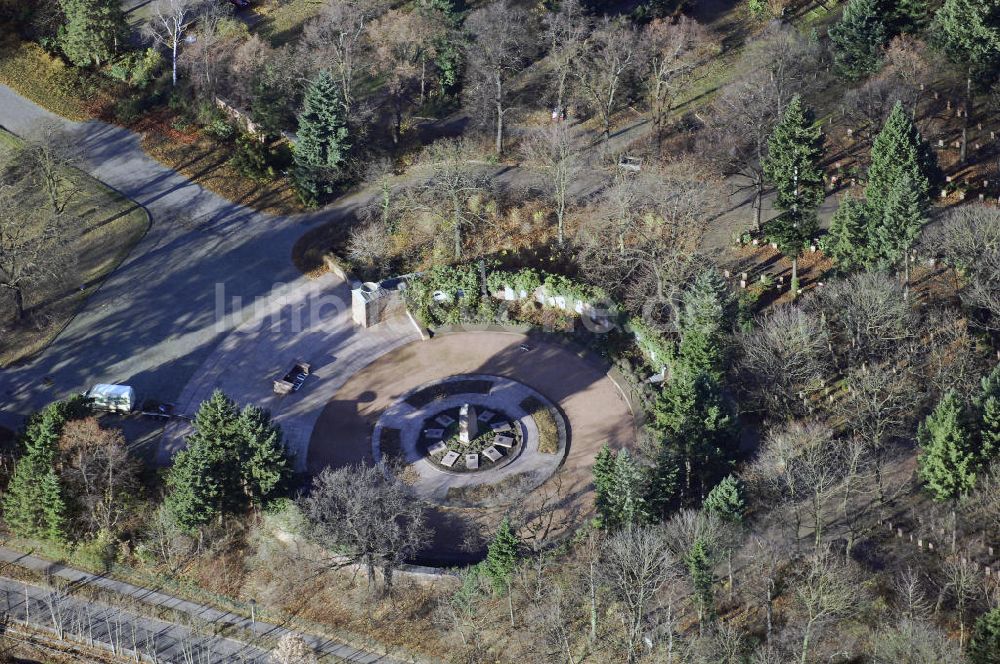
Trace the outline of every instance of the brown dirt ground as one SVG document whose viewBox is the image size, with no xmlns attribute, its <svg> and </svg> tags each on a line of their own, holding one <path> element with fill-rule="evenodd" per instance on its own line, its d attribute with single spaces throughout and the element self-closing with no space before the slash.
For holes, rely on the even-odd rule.
<svg viewBox="0 0 1000 664">
<path fill-rule="evenodd" d="M 428 341 L 412 343 L 385 355 L 351 378 L 325 407 L 312 433 L 306 465 L 311 473 L 330 465 L 337 467 L 360 461 L 371 462 L 370 433 L 380 413 L 405 393 L 426 383 L 458 374 L 477 373 L 505 376 L 532 386 L 562 409 L 571 432 L 567 456 L 556 478 L 549 480 L 531 495 L 536 502 L 558 503 L 560 515 L 555 521 L 569 521 L 592 510 L 591 466 L 595 455 L 605 442 L 616 448 L 629 445 L 636 440 L 636 429 L 630 407 L 606 374 L 608 369 L 595 356 L 582 357 L 563 345 L 545 342 L 516 333 L 499 332 L 466 332 L 442 335 Z M 506 509 L 441 509 L 430 516 L 436 532 L 434 554 L 428 560 L 459 562 L 475 557 L 481 546 L 466 550 L 461 543 L 474 537 L 477 529 L 489 534 Z M 540 505 L 534 511 L 529 500 L 518 506 L 524 523 L 544 518 Z M 533 349 L 528 353 L 518 347 L 527 342 Z"/>
</svg>

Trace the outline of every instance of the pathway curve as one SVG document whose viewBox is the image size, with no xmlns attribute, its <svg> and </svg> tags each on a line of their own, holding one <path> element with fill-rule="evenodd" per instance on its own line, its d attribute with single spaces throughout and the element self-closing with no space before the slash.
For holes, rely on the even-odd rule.
<svg viewBox="0 0 1000 664">
<path fill-rule="evenodd" d="M 185 614 L 198 621 L 209 624 L 215 628 L 228 627 L 247 631 L 257 636 L 276 640 L 285 634 L 294 633 L 300 636 L 319 653 L 333 656 L 343 661 L 364 663 L 401 664 L 402 660 L 356 648 L 330 639 L 293 631 L 281 626 L 261 621 L 253 621 L 243 616 L 179 598 L 166 593 L 83 571 L 4 547 L 0 545 L 0 561 L 10 563 L 36 572 L 68 581 L 70 585 L 67 589 L 71 591 L 73 586 L 88 585 L 113 594 L 129 598 L 154 608 L 162 608 Z M 229 642 L 219 654 L 227 654 L 227 659 L 213 659 L 209 661 L 244 661 L 235 657 L 230 660 L 228 654 L 243 655 L 252 654 L 250 661 L 256 661 L 256 657 L 262 653 L 255 648 L 233 639 L 222 639 Z M 192 631 L 163 621 L 153 621 L 145 618 L 135 617 L 138 621 L 159 623 L 162 627 L 155 629 L 154 633 L 166 632 L 172 634 L 173 630 Z M 178 634 L 170 642 L 181 643 L 189 634 Z M 0 582 L 0 594 L 4 585 Z M 20 587 L 22 582 L 14 582 Z"/>
<path fill-rule="evenodd" d="M 232 311 L 234 297 L 247 304 L 283 288 L 291 291 L 310 282 L 295 269 L 290 259 L 293 243 L 312 226 L 349 213 L 368 201 L 369 191 L 347 195 L 325 210 L 288 217 L 273 217 L 226 201 L 149 157 L 141 150 L 137 134 L 96 120 L 78 124 L 57 117 L 0 85 L 0 125 L 23 136 L 39 121 L 60 122 L 75 138 L 85 156 L 83 169 L 148 209 L 154 222 L 149 232 L 60 335 L 40 356 L 25 364 L 0 371 L 0 425 L 16 427 L 24 415 L 52 401 L 83 390 L 98 382 L 127 383 L 135 387 L 140 396 L 173 401 L 221 339 L 238 323 L 237 317 L 220 315 Z"/>
</svg>

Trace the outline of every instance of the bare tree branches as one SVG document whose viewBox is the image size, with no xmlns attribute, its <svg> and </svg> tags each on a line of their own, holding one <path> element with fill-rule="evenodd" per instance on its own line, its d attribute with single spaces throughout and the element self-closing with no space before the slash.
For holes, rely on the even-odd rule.
<svg viewBox="0 0 1000 664">
<path fill-rule="evenodd" d="M 312 535 L 334 555 L 341 554 L 352 562 L 363 564 L 367 571 L 369 587 L 374 590 L 376 567 L 382 570 L 385 595 L 392 590 L 393 571 L 406 559 L 426 546 L 428 534 L 423 507 L 402 484 L 396 480 L 385 465 L 381 463 L 375 466 L 361 464 L 337 469 L 326 468 L 314 478 L 311 490 L 301 501 L 303 511 L 310 523 Z"/>
<path fill-rule="evenodd" d="M 779 306 L 758 320 L 758 325 L 740 336 L 741 355 L 740 374 L 750 397 L 762 408 L 766 409 L 768 418 L 779 421 L 808 410 L 806 395 L 820 385 L 825 378 L 828 365 L 828 343 L 826 330 L 818 318 L 795 306 Z"/>
<path fill-rule="evenodd" d="M 468 53 L 469 60 L 467 88 L 475 101 L 492 109 L 495 125 L 495 149 L 497 156 L 503 153 L 505 133 L 505 120 L 512 107 L 509 87 L 512 76 L 519 71 L 524 62 L 532 43 L 532 29 L 530 15 L 524 10 L 511 4 L 506 0 L 500 0 L 489 5 L 475 10 L 466 18 L 465 25 L 472 38 Z"/>
</svg>

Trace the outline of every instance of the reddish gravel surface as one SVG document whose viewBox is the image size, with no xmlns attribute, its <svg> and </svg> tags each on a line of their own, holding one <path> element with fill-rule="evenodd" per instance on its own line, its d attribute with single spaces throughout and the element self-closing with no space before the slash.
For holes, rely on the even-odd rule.
<svg viewBox="0 0 1000 664">
<path fill-rule="evenodd" d="M 570 441 L 566 459 L 560 472 L 534 492 L 535 500 L 558 491 L 565 514 L 579 515 L 592 509 L 590 468 L 597 450 L 606 442 L 615 447 L 633 444 L 637 435 L 631 410 L 615 384 L 606 375 L 607 368 L 595 357 L 580 357 L 567 347 L 508 332 L 466 332 L 442 335 L 428 341 L 418 341 L 388 353 L 352 377 L 325 407 L 310 437 L 307 467 L 313 473 L 328 465 L 339 466 L 363 460 L 371 462 L 370 433 L 382 410 L 413 388 L 453 375 L 471 373 L 507 376 L 533 387 L 561 408 L 570 427 Z M 431 518 L 438 531 L 434 548 L 448 560 L 461 558 L 453 549 L 462 539 L 456 528 L 466 529 L 472 519 L 488 530 L 503 510 L 467 510 L 453 509 L 441 510 Z M 518 347 L 526 342 L 534 349 L 526 353 Z"/>
</svg>

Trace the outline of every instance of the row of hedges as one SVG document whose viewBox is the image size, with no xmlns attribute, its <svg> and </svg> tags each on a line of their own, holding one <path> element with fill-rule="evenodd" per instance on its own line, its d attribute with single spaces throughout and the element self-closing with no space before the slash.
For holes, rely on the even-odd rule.
<svg viewBox="0 0 1000 664">
<path fill-rule="evenodd" d="M 405 297 L 411 310 L 422 324 L 428 327 L 466 323 L 490 324 L 515 322 L 533 324 L 538 322 L 538 311 L 555 311 L 571 321 L 580 319 L 573 309 L 574 302 L 589 304 L 602 302 L 612 304 L 606 292 L 599 288 L 577 282 L 567 277 L 529 268 L 512 272 L 500 269 L 489 270 L 486 279 L 486 287 L 493 296 L 486 298 L 481 297 L 480 271 L 476 264 L 438 267 L 423 273 L 409 282 Z M 674 342 L 663 333 L 635 316 L 617 322 L 631 335 L 635 345 L 649 367 L 656 371 L 671 364 L 674 354 Z M 564 297 L 570 306 L 566 309 L 546 308 L 529 297 L 540 288 L 546 297 Z M 511 306 L 500 307 L 497 300 L 506 288 L 528 294 L 528 301 L 512 302 Z M 615 307 L 606 307 L 613 312 Z"/>
</svg>

